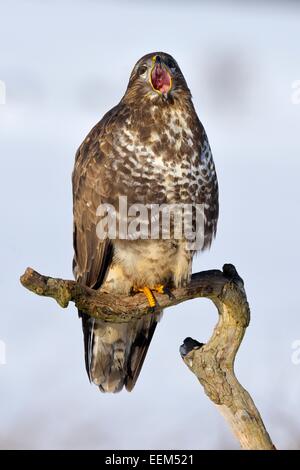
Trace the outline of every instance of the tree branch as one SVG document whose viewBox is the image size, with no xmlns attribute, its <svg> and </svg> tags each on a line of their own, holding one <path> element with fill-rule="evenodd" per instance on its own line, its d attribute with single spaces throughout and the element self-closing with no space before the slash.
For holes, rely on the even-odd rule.
<svg viewBox="0 0 300 470">
<path fill-rule="evenodd" d="M 172 291 L 172 299 L 165 295 L 156 294 L 156 299 L 158 303 L 157 311 L 176 305 L 187 300 L 202 297 L 210 298 L 218 309 L 219 319 L 212 336 L 208 343 L 204 345 L 191 338 L 186 339 L 180 349 L 183 360 L 189 368 L 198 378 L 209 398 L 218 406 L 219 410 L 229 423 L 242 448 L 247 449 L 275 449 L 256 407 L 248 392 L 241 386 L 234 374 L 234 360 L 250 320 L 250 311 L 242 279 L 238 275 L 233 265 L 228 264 L 223 266 L 223 272 L 218 270 L 212 270 L 194 274 L 189 285 Z M 76 307 L 93 317 L 110 322 L 126 322 L 139 318 L 148 313 L 148 304 L 144 295 L 123 296 L 98 292 L 71 280 L 65 280 L 41 275 L 28 267 L 20 279 L 23 286 L 36 294 L 54 298 L 62 308 L 67 307 L 70 301 L 74 302 Z"/>
</svg>

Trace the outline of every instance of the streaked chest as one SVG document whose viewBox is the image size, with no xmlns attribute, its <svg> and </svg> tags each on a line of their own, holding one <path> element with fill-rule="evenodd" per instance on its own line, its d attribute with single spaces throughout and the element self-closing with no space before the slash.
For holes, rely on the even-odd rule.
<svg viewBox="0 0 300 470">
<path fill-rule="evenodd" d="M 128 117 L 119 133 L 118 137 L 115 141 L 115 153 L 118 157 L 111 160 L 110 164 L 115 174 L 119 185 L 123 188 L 128 188 L 138 194 L 155 195 L 154 199 L 158 202 L 174 201 L 194 198 L 200 189 L 199 169 L 200 157 L 199 129 L 197 129 L 198 120 L 192 125 L 188 112 L 175 109 L 164 109 L 160 115 L 155 107 L 141 123 L 133 123 L 131 117 Z"/>
</svg>

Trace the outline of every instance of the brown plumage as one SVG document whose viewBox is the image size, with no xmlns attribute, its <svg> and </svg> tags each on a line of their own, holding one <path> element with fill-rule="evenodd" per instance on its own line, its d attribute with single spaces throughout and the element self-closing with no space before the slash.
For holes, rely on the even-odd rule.
<svg viewBox="0 0 300 470">
<path fill-rule="evenodd" d="M 135 204 L 166 204 L 175 203 L 204 204 L 204 241 L 202 249 L 209 246 L 216 231 L 218 215 L 218 184 L 211 152 L 205 131 L 197 116 L 191 100 L 191 95 L 183 75 L 174 59 L 166 53 L 159 52 L 146 55 L 138 61 L 132 72 L 126 92 L 119 104 L 107 113 L 88 135 L 77 152 L 73 176 L 74 242 L 74 274 L 77 280 L 93 288 L 120 293 L 129 293 L 132 288 L 153 287 L 159 284 L 181 286 L 190 280 L 194 250 L 187 250 L 187 239 L 130 240 L 110 239 L 100 240 L 95 232 L 100 217 L 96 214 L 99 204 L 108 203 L 118 207 L 118 196 L 127 196 L 128 206 Z M 94 320 L 79 312 L 82 319 L 85 343 L 86 368 L 90 379 L 103 391 L 117 392 L 125 385 L 130 391 L 136 382 L 158 320 L 154 314 L 127 324 L 112 324 Z"/>
</svg>

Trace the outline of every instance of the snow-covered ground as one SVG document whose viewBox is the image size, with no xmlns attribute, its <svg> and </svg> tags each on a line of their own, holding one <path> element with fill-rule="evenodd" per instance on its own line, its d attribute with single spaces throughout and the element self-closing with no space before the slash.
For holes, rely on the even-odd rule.
<svg viewBox="0 0 300 470">
<path fill-rule="evenodd" d="M 71 277 L 72 241 L 71 173 L 76 149 L 95 122 L 122 97 L 134 62 L 145 53 L 156 50 L 167 50 L 177 59 L 192 91 L 199 116 L 207 129 L 219 176 L 221 211 L 217 238 L 210 251 L 197 258 L 193 270 L 217 268 L 228 262 L 234 263 L 245 281 L 252 312 L 252 321 L 238 355 L 236 367 L 238 377 L 252 395 L 276 444 L 283 449 L 300 447 L 299 401 L 300 391 L 300 366 L 292 363 L 292 343 L 300 338 L 299 289 L 300 104 L 292 104 L 293 82 L 300 79 L 299 6 L 296 2 L 254 2 L 237 6 L 232 2 L 123 2 L 10 0 L 1 4 L 0 53 L 0 78 L 6 85 L 6 104 L 0 104 L 1 211 L 0 338 L 6 345 L 6 365 L 0 365 L 0 448 L 237 448 L 236 444 L 222 419 L 179 356 L 179 345 L 187 335 L 206 341 L 216 320 L 215 310 L 208 301 L 193 301 L 169 310 L 158 327 L 137 385 L 132 394 L 104 395 L 88 383 L 84 367 L 81 326 L 73 306 L 63 312 L 52 300 L 38 298 L 21 287 L 18 278 L 28 264 L 43 273 L 64 277 Z"/>
</svg>

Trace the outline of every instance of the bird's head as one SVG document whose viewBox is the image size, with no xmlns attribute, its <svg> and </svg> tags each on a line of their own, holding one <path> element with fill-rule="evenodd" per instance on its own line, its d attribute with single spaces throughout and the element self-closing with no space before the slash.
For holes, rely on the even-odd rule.
<svg viewBox="0 0 300 470">
<path fill-rule="evenodd" d="M 170 54 L 162 52 L 154 52 L 144 56 L 138 61 L 134 67 L 130 77 L 128 87 L 125 96 L 130 99 L 134 97 L 135 101 L 137 97 L 144 100 L 150 100 L 154 103 L 158 104 L 164 102 L 173 102 L 175 97 L 184 94 L 190 96 L 190 92 L 184 77 L 177 63 Z"/>
</svg>

